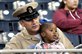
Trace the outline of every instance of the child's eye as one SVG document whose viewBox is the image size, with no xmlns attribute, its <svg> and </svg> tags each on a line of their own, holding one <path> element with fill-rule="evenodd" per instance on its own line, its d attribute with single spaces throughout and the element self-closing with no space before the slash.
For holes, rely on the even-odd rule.
<svg viewBox="0 0 82 54">
<path fill-rule="evenodd" d="M 57 32 L 57 30 L 54 31 Z"/>
<path fill-rule="evenodd" d="M 49 30 L 52 31 L 54 30 Z"/>
</svg>

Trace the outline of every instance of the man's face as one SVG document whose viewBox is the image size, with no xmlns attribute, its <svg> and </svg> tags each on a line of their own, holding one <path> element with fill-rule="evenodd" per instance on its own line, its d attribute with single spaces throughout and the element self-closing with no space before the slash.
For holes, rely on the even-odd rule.
<svg viewBox="0 0 82 54">
<path fill-rule="evenodd" d="M 44 31 L 45 36 L 43 37 L 46 41 L 50 43 L 51 42 L 53 42 L 59 39 L 56 26 L 53 24 L 51 26 Z"/>
<path fill-rule="evenodd" d="M 40 27 L 39 16 L 38 17 L 31 20 L 30 21 L 22 20 L 22 26 L 26 28 L 28 32 L 28 33 L 32 35 L 33 33 L 37 33 L 37 31 L 38 31 Z"/>
<path fill-rule="evenodd" d="M 79 0 L 64 0 L 64 2 L 67 8 L 70 9 L 74 9 L 78 7 Z"/>
</svg>

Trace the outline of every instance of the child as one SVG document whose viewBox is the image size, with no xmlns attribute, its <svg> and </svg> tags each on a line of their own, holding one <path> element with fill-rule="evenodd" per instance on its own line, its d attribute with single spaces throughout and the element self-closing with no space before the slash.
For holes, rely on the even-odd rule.
<svg viewBox="0 0 82 54">
<path fill-rule="evenodd" d="M 42 40 L 34 47 L 37 49 L 65 49 L 64 45 L 60 42 L 60 39 L 57 32 L 57 28 L 55 24 L 53 23 L 45 23 L 43 24 L 42 24 L 40 29 L 40 33 Z M 55 53 L 51 52 L 46 52 L 44 53 L 37 53 L 38 54 L 48 54 L 46 53 L 53 54 L 57 54 L 59 53 L 53 52 Z M 61 52 L 60 52 L 59 54 L 64 54 Z M 36 54 L 36 53 L 35 53 L 35 54 Z"/>
</svg>

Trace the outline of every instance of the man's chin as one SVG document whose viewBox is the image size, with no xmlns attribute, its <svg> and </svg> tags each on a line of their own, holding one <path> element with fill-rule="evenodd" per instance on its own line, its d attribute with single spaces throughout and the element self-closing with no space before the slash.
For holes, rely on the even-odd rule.
<svg viewBox="0 0 82 54">
<path fill-rule="evenodd" d="M 40 30 L 38 29 L 34 29 L 31 31 L 37 32 Z"/>
</svg>

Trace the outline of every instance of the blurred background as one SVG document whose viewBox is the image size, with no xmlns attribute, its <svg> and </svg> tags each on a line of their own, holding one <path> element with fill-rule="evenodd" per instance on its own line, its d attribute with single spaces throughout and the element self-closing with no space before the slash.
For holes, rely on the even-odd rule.
<svg viewBox="0 0 82 54">
<path fill-rule="evenodd" d="M 38 2 L 39 5 L 37 9 L 40 15 L 40 18 L 43 19 L 44 19 L 48 21 L 52 21 L 52 16 L 54 11 L 55 13 L 55 9 L 56 11 L 57 9 L 60 4 L 60 2 L 63 0 L 0 0 L 0 49 L 3 49 L 6 43 L 7 43 L 18 31 L 19 33 L 22 28 L 20 24 L 18 23 L 18 19 L 12 16 L 13 11 L 17 8 L 26 4 L 27 3 L 35 1 Z M 80 0 L 79 7 L 80 8 L 82 8 L 82 0 Z"/>
</svg>

